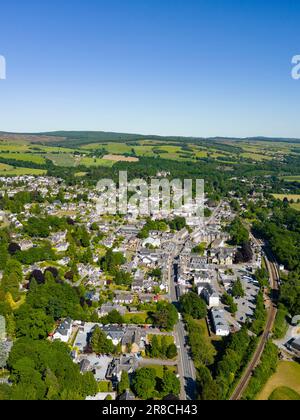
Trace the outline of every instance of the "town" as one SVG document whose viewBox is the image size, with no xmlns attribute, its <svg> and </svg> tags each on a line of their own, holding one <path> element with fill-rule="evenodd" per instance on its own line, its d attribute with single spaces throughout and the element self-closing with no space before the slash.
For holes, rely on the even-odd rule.
<svg viewBox="0 0 300 420">
<path fill-rule="evenodd" d="M 235 192 L 231 191 L 231 199 L 216 201 L 205 198 L 205 216 L 203 220 L 178 215 L 175 211 L 166 219 L 164 214 L 157 214 L 155 218 L 140 217 L 134 211 L 125 216 L 96 213 L 97 190 L 83 185 L 67 186 L 62 179 L 44 176 L 0 177 L 3 209 L 0 213 L 0 224 L 9 235 L 2 235 L 0 276 L 6 326 L 1 333 L 5 342 L 5 362 L 13 356 L 13 337 L 25 337 L 50 343 L 62 342 L 69 350 L 69 357 L 81 376 L 89 379 L 88 393 L 82 393 L 81 397 L 90 400 L 118 399 L 123 400 L 158 398 L 176 398 L 192 400 L 197 396 L 197 368 L 212 365 L 221 341 L 236 334 L 251 345 L 263 326 L 268 306 L 272 305 L 268 294 L 269 278 L 263 241 L 257 240 L 242 223 L 237 210 L 243 210 L 243 202 L 235 197 Z M 299 351 L 299 340 L 290 341 L 289 351 Z M 254 204 L 263 200 L 263 194 L 254 194 L 251 200 Z M 10 384 L 10 379 L 4 377 L 0 382 Z"/>
</svg>

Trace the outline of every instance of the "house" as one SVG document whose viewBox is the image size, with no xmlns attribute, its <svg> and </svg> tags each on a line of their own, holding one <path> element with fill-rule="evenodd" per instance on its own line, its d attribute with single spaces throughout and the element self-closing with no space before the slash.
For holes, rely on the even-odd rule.
<svg viewBox="0 0 300 420">
<path fill-rule="evenodd" d="M 113 385 L 117 385 L 120 380 L 121 380 L 121 376 L 123 371 L 128 373 L 129 374 L 133 374 L 136 370 L 138 367 L 138 362 L 136 358 L 137 357 L 128 356 L 124 356 L 124 355 L 118 358 L 114 358 L 110 364 L 109 364 L 106 375 L 106 379 L 112 381 Z"/>
<path fill-rule="evenodd" d="M 124 316 L 126 312 L 126 308 L 123 306 L 122 306 L 115 304 L 103 304 L 98 312 L 99 317 L 103 317 L 108 315 L 109 314 L 114 311 L 116 311 L 122 316 Z"/>
<path fill-rule="evenodd" d="M 26 251 L 32 248 L 33 246 L 33 242 L 29 240 L 24 240 L 20 241 L 19 245 L 21 249 L 21 251 Z"/>
<path fill-rule="evenodd" d="M 296 316 L 295 315 L 292 319 L 292 326 L 297 326 L 300 322 L 300 315 Z"/>
<path fill-rule="evenodd" d="M 133 401 L 135 400 L 135 396 L 130 390 L 126 390 L 124 393 L 119 396 L 118 400 L 123 401 Z"/>
<path fill-rule="evenodd" d="M 67 343 L 69 340 L 71 336 L 72 331 L 72 327 L 73 321 L 70 319 L 72 318 L 68 318 L 63 321 L 60 324 L 53 335 L 53 340 L 59 340 L 65 343 Z"/>
<path fill-rule="evenodd" d="M 109 326 L 104 326 L 102 329 L 105 334 L 106 334 L 107 338 L 111 340 L 113 342 L 114 346 L 116 346 L 120 344 L 123 338 L 125 333 L 125 329 L 124 328 L 120 326 L 116 326 L 108 325 Z"/>
<path fill-rule="evenodd" d="M 296 353 L 298 355 L 300 355 L 300 338 L 293 340 L 290 345 L 290 349 Z"/>
<path fill-rule="evenodd" d="M 67 251 L 69 247 L 69 243 L 65 242 L 58 244 L 55 246 L 55 248 L 57 252 L 65 252 Z"/>
<path fill-rule="evenodd" d="M 198 287 L 198 294 L 204 298 L 209 308 L 218 307 L 220 304 L 220 299 L 219 295 L 213 288 L 210 284 L 204 284 Z"/>
<path fill-rule="evenodd" d="M 159 238 L 155 238 L 149 237 L 142 243 L 142 245 L 144 248 L 148 247 L 159 248 L 161 244 L 161 242 Z"/>
<path fill-rule="evenodd" d="M 111 397 L 111 400 L 116 400 L 117 394 L 116 392 L 106 392 L 102 393 L 98 393 L 94 396 L 90 396 L 86 397 L 86 401 L 104 401 L 108 399 L 108 397 Z"/>
<path fill-rule="evenodd" d="M 210 263 L 223 266 L 228 266 L 233 265 L 234 257 L 235 253 L 235 249 L 231 248 L 221 248 L 215 249 L 217 248 L 213 248 L 208 251 L 208 259 L 209 263 Z"/>
<path fill-rule="evenodd" d="M 137 327 L 129 327 L 126 331 L 122 339 L 122 352 L 125 353 L 137 354 L 145 350 L 146 336 L 146 335 L 143 330 Z"/>
<path fill-rule="evenodd" d="M 212 320 L 215 334 L 218 336 L 224 337 L 230 335 L 230 330 L 229 325 L 225 318 L 224 317 L 224 311 L 219 309 L 212 309 L 211 312 Z"/>
<path fill-rule="evenodd" d="M 118 304 L 124 304 L 129 305 L 133 303 L 134 299 L 133 295 L 132 294 L 128 294 L 124 293 L 125 294 L 116 294 L 114 300 L 115 303 Z"/>
</svg>

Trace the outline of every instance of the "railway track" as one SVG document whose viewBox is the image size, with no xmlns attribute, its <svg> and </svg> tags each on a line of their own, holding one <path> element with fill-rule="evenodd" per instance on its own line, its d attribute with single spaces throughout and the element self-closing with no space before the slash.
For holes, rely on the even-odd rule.
<svg viewBox="0 0 300 420">
<path fill-rule="evenodd" d="M 267 343 L 272 332 L 277 312 L 277 304 L 279 292 L 279 271 L 274 257 L 271 251 L 267 248 L 265 248 L 265 259 L 268 271 L 270 276 L 271 292 L 272 303 L 268 311 L 268 316 L 266 326 L 262 335 L 260 341 L 254 354 L 241 379 L 233 394 L 229 400 L 240 400 L 242 397 L 247 387 L 252 376 L 253 372 L 258 365 L 261 359 L 264 350 Z"/>
</svg>

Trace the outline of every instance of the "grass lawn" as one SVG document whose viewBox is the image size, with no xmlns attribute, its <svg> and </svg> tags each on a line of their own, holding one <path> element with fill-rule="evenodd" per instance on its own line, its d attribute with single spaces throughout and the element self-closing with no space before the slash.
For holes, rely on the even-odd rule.
<svg viewBox="0 0 300 420">
<path fill-rule="evenodd" d="M 279 388 L 283 387 L 287 387 L 296 392 L 300 394 L 300 364 L 295 362 L 291 362 L 281 361 L 278 366 L 277 371 L 270 379 L 262 391 L 259 395 L 257 399 L 260 400 L 268 400 L 272 393 Z"/>
<path fill-rule="evenodd" d="M 138 323 L 133 321 L 139 321 L 138 324 L 147 324 L 148 313 L 146 312 L 141 312 L 137 313 L 126 313 L 124 316 L 124 320 L 126 324 L 134 323 Z"/>
<path fill-rule="evenodd" d="M 161 345 L 162 337 L 165 337 L 166 341 L 166 345 L 169 346 L 172 344 L 174 344 L 174 337 L 170 335 L 171 336 L 164 335 L 166 336 L 163 336 L 157 335 L 158 340 L 160 347 Z M 151 343 L 154 335 L 150 335 L 152 334 L 148 335 L 149 342 Z"/>
<path fill-rule="evenodd" d="M 177 367 L 175 366 L 168 366 L 158 365 L 152 364 L 154 365 L 148 365 L 144 367 L 149 368 L 150 368 L 154 369 L 158 378 L 163 378 L 164 374 L 164 371 L 167 370 L 173 373 L 177 374 Z"/>
<path fill-rule="evenodd" d="M 280 387 L 273 391 L 273 392 L 269 398 L 270 401 L 274 401 L 287 400 L 293 401 L 300 400 L 300 394 L 287 387 Z"/>
</svg>

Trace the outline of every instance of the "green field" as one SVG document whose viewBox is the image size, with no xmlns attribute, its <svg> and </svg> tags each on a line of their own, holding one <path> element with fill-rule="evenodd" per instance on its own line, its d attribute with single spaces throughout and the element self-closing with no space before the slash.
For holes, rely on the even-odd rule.
<svg viewBox="0 0 300 420">
<path fill-rule="evenodd" d="M 87 167 L 100 166 L 107 167 L 111 167 L 117 162 L 108 160 L 97 158 L 83 157 L 85 158 L 80 159 L 79 162 L 80 165 L 83 165 Z"/>
<path fill-rule="evenodd" d="M 274 390 L 269 398 L 270 401 L 275 401 L 286 400 L 295 401 L 300 400 L 300 394 L 299 394 L 293 390 L 287 387 L 280 387 Z"/>
<path fill-rule="evenodd" d="M 0 176 L 13 176 L 32 175 L 37 176 L 46 174 L 46 170 L 37 169 L 31 168 L 15 168 L 11 166 L 3 164 L 0 164 Z"/>
<path fill-rule="evenodd" d="M 103 141 L 91 143 L 96 134 L 87 133 L 87 138 L 84 137 L 84 133 L 80 133 L 80 137 L 73 133 L 74 137 L 66 137 L 59 148 L 60 141 L 55 140 L 52 147 L 48 139 L 45 143 L 45 139 L 39 143 L 37 139 L 31 136 L 19 137 L 15 136 L 13 140 L 0 140 L 0 158 L 15 160 L 37 164 L 44 165 L 47 159 L 51 160 L 55 166 L 73 168 L 79 166 L 94 167 L 112 167 L 116 162 L 111 159 L 102 159 L 103 154 L 98 152 L 103 150 L 105 155 L 147 157 L 155 157 L 182 162 L 197 162 L 197 159 L 214 159 L 223 163 L 226 171 L 225 165 L 237 165 L 241 160 L 248 159 L 254 162 L 261 163 L 276 160 L 282 161 L 288 155 L 300 155 L 294 152 L 300 148 L 298 143 L 245 140 L 245 141 L 238 140 L 222 139 L 215 141 L 209 141 L 192 139 L 183 142 L 179 139 L 175 139 L 166 141 L 161 138 L 153 139 L 138 138 L 130 140 L 123 135 L 115 136 L 116 141 L 112 141 L 112 136 L 107 135 L 110 140 L 106 141 L 105 136 L 101 135 Z M 300 175 L 282 177 L 287 181 L 300 182 Z"/>
<path fill-rule="evenodd" d="M 39 155 L 38 155 L 31 153 L 0 153 L 0 158 L 7 159 L 17 160 L 26 162 L 30 162 L 40 164 L 45 164 L 45 158 Z"/>
<path fill-rule="evenodd" d="M 285 181 L 290 182 L 299 182 L 300 184 L 300 176 L 289 176 L 281 178 Z"/>
<path fill-rule="evenodd" d="M 294 202 L 300 200 L 300 194 L 273 194 L 274 198 L 278 199 L 283 201 L 286 197 L 288 200 L 288 201 L 292 201 L 293 200 Z"/>
<path fill-rule="evenodd" d="M 268 400 L 271 396 L 274 391 L 282 387 L 286 387 L 290 389 L 299 394 L 300 394 L 300 364 L 295 362 L 291 362 L 281 361 L 278 366 L 277 371 L 270 379 L 262 391 L 259 395 L 257 399 L 260 400 Z M 279 394 L 282 395 L 282 392 Z"/>
</svg>

